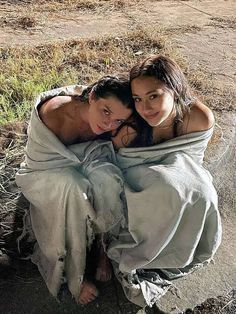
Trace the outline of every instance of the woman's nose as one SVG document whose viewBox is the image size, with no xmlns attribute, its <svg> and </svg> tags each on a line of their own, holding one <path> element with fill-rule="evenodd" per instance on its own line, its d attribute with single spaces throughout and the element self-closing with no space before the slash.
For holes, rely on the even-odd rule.
<svg viewBox="0 0 236 314">
<path fill-rule="evenodd" d="M 113 122 L 109 119 L 105 120 L 104 119 L 103 124 L 106 129 L 108 129 L 112 128 Z"/>
<path fill-rule="evenodd" d="M 149 112 L 153 110 L 153 109 L 149 101 L 147 100 L 148 101 L 144 101 L 143 104 L 143 112 Z"/>
</svg>

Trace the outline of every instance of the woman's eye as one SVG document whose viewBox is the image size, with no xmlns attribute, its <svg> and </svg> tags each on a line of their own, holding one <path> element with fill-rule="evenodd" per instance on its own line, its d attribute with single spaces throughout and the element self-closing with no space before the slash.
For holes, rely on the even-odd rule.
<svg viewBox="0 0 236 314">
<path fill-rule="evenodd" d="M 107 109 L 103 109 L 103 113 L 108 116 L 110 115 L 110 113 Z"/>
<path fill-rule="evenodd" d="M 150 100 L 152 100 L 158 97 L 158 95 L 154 94 L 156 95 L 151 95 L 150 98 Z"/>
<path fill-rule="evenodd" d="M 135 103 L 140 102 L 142 100 L 139 98 L 133 98 Z"/>
<path fill-rule="evenodd" d="M 122 125 L 120 124 L 124 123 L 124 120 L 116 120 L 118 125 Z"/>
</svg>

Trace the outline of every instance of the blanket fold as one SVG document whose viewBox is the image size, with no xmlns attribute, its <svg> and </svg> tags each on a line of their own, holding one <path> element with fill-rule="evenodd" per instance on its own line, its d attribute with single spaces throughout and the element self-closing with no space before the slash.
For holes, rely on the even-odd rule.
<svg viewBox="0 0 236 314">
<path fill-rule="evenodd" d="M 43 124 L 38 115 L 38 106 L 44 101 L 56 95 L 76 95 L 82 92 L 83 86 L 71 86 L 43 93 L 38 98 L 32 112 L 28 130 L 28 140 L 26 148 L 26 158 L 16 176 L 16 181 L 25 196 L 30 202 L 30 217 L 33 231 L 37 240 L 32 259 L 37 265 L 51 293 L 56 297 L 65 276 L 70 290 L 75 299 L 79 296 L 80 289 L 84 274 L 87 248 L 91 245 L 95 233 L 107 232 L 109 241 L 107 253 L 112 261 L 117 277 L 120 281 L 128 298 L 133 302 L 142 306 L 147 305 L 152 306 L 171 286 L 171 280 L 187 274 L 196 268 L 208 263 L 213 257 L 221 241 L 221 226 L 216 194 L 210 173 L 202 166 L 203 155 L 214 128 L 181 136 L 152 147 L 120 149 L 116 155 L 110 141 L 96 141 L 66 146 Z"/>
<path fill-rule="evenodd" d="M 197 132 L 181 136 L 154 146 L 141 148 L 128 148 L 120 149 L 117 155 L 118 166 L 122 169 L 125 182 L 125 190 L 128 212 L 128 230 L 120 233 L 119 237 L 111 240 L 108 249 L 108 256 L 116 262 L 118 277 L 121 282 L 127 282 L 127 275 L 141 269 L 150 270 L 157 269 L 169 279 L 174 279 L 189 273 L 194 269 L 209 262 L 213 257 L 221 241 L 221 222 L 218 210 L 217 194 L 213 185 L 211 175 L 202 165 L 204 153 L 213 131 L 213 127 L 207 131 Z M 151 287 L 147 282 L 147 287 L 145 299 L 150 306 L 159 299 L 158 292 L 151 302 L 149 296 Z M 127 285 L 123 284 L 125 293 L 129 299 L 132 293 L 127 293 Z M 141 306 L 139 299 L 134 296 L 130 299 Z M 134 292 L 138 288 L 133 286 Z M 132 285 L 128 284 L 131 291 Z M 144 294 L 144 289 L 140 286 Z"/>
<path fill-rule="evenodd" d="M 78 86 L 72 86 L 43 93 L 37 100 L 33 109 L 28 129 L 28 140 L 25 153 L 26 158 L 16 176 L 16 181 L 25 196 L 30 202 L 30 218 L 33 231 L 37 241 L 31 260 L 37 265 L 51 293 L 56 297 L 65 276 L 72 295 L 77 299 L 84 274 L 87 248 L 91 245 L 95 233 L 107 232 L 109 230 L 112 235 L 117 235 L 121 227 L 125 225 L 125 216 L 123 204 L 121 200 L 123 193 L 123 179 L 121 171 L 115 165 L 116 157 L 111 142 L 98 140 L 96 141 L 66 146 L 43 124 L 38 115 L 38 106 L 47 99 L 56 95 L 73 95 L 81 93 L 82 87 Z"/>
</svg>

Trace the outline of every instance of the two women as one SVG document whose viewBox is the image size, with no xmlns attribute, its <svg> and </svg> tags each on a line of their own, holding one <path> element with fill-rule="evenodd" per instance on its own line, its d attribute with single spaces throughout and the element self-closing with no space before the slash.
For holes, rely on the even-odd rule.
<svg viewBox="0 0 236 314">
<path fill-rule="evenodd" d="M 87 106 L 76 108 L 76 100 L 66 97 L 52 99 L 42 105 L 38 118 L 35 110 L 32 116 L 31 125 L 35 124 L 36 128 L 29 130 L 29 137 L 26 162 L 18 173 L 17 180 L 25 195 L 31 202 L 31 216 L 33 228 L 39 245 L 35 260 L 44 277 L 51 292 L 56 296 L 64 272 L 70 290 L 75 297 L 80 294 L 79 301 L 85 303 L 93 300 L 97 293 L 96 288 L 89 284 L 78 284 L 75 279 L 83 280 L 85 248 L 89 241 L 81 241 L 81 237 L 89 238 L 93 232 L 108 232 L 109 238 L 107 252 L 130 300 L 141 305 L 140 294 L 150 306 L 161 296 L 160 291 L 165 284 L 164 276 L 175 278 L 211 259 L 219 245 L 221 236 L 220 218 L 217 208 L 217 196 L 209 174 L 202 166 L 204 152 L 213 131 L 214 118 L 210 110 L 191 96 L 186 80 L 181 70 L 175 62 L 164 56 L 150 57 L 140 64 L 132 68 L 130 75 L 131 88 L 136 110 L 140 117 L 135 115 L 125 126 L 120 125 L 131 116 L 131 109 L 123 108 L 120 102 L 111 107 L 110 97 L 113 93 L 106 94 L 101 104 L 103 115 L 100 120 L 96 118 L 100 103 L 90 94 Z M 64 146 L 93 139 L 102 132 L 114 130 L 120 126 L 120 130 L 112 139 L 117 148 L 123 147 L 118 151 L 117 158 L 118 165 L 122 172 L 111 163 L 115 161 L 112 148 L 107 142 L 93 142 Z M 45 240 L 45 234 L 51 233 L 41 229 L 43 224 L 54 227 L 55 233 L 50 242 L 58 252 L 52 252 Z M 42 185 L 46 186 L 47 200 L 40 205 L 40 197 L 43 197 Z M 50 149 L 45 143 L 45 137 L 50 131 Z M 158 269 L 162 276 L 153 273 L 152 269 Z M 37 216 L 40 212 L 40 225 L 37 226 Z M 54 188 L 55 182 L 59 183 L 60 190 Z M 143 293 L 137 294 L 137 284 Z M 62 202 L 54 202 L 60 196 Z M 80 238 L 80 242 L 74 238 L 74 234 Z M 38 139 L 37 128 L 42 137 Z M 31 185 L 36 181 L 37 189 Z M 79 252 L 82 242 L 83 252 Z M 54 272 L 55 276 L 46 273 Z M 74 180 L 67 181 L 72 176 Z"/>
</svg>

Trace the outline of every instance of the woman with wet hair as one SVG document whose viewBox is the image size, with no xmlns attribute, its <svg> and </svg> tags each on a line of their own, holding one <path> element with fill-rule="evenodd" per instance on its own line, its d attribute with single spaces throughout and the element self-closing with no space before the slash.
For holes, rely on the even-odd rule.
<svg viewBox="0 0 236 314">
<path fill-rule="evenodd" d="M 111 134 L 111 132 L 115 130 L 131 115 L 133 107 L 133 101 L 131 97 L 128 80 L 124 77 L 113 76 L 105 76 L 92 85 L 81 90 L 81 95 L 57 95 L 39 104 L 38 108 L 40 118 L 48 128 L 52 130 L 54 134 L 58 137 L 63 144 L 68 145 L 95 139 L 104 133 L 108 139 Z"/>
<path fill-rule="evenodd" d="M 118 164 L 123 172 L 126 185 L 125 189 L 129 221 L 128 224 L 129 238 L 126 234 L 125 243 L 121 238 L 111 243 L 107 255 L 116 262 L 117 271 L 127 296 L 135 303 L 140 303 L 140 295 L 136 292 L 139 284 L 146 303 L 151 306 L 167 290 L 170 285 L 165 279 L 172 279 L 177 278 L 210 261 L 213 257 L 221 241 L 221 223 L 218 209 L 217 196 L 210 173 L 202 167 L 205 150 L 213 132 L 214 124 L 214 117 L 212 112 L 208 107 L 192 96 L 187 80 L 181 69 L 174 60 L 162 55 L 157 55 L 148 58 L 133 67 L 130 72 L 131 88 L 136 110 L 139 115 L 131 124 L 124 126 L 113 140 L 115 145 L 120 148 L 117 155 Z"/>
<path fill-rule="evenodd" d="M 122 192 L 122 180 L 120 172 L 114 165 L 115 161 L 113 149 L 111 142 L 105 142 L 100 139 L 111 139 L 111 134 L 131 116 L 134 106 L 128 79 L 122 76 L 105 76 L 90 86 L 70 86 L 42 93 L 37 100 L 33 109 L 28 129 L 28 137 L 25 160 L 16 176 L 16 181 L 25 196 L 30 202 L 30 218 L 33 232 L 37 241 L 31 260 L 37 265 L 51 293 L 57 296 L 64 279 L 76 301 L 85 304 L 95 299 L 98 293 L 97 288 L 91 282 L 84 278 L 87 248 L 91 246 L 95 234 L 101 234 L 114 227 L 118 231 L 120 225 L 124 223 L 125 219 L 120 196 Z M 109 280 L 111 275 L 108 261 L 101 246 L 99 252 L 96 279 L 103 281 Z M 115 196 L 111 199 L 110 195 L 116 186 L 117 192 Z M 118 205 L 114 206 L 115 201 Z"/>
</svg>

